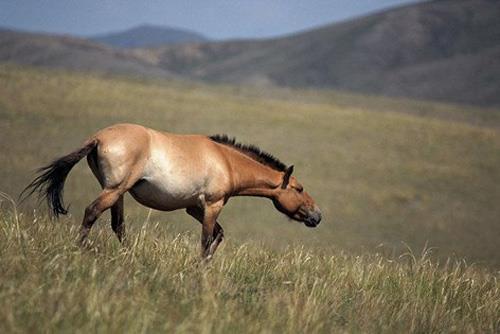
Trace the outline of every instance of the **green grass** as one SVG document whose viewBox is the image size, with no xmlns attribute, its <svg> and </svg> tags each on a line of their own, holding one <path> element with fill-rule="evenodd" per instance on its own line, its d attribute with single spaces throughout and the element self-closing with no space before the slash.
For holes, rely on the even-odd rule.
<svg viewBox="0 0 500 334">
<path fill-rule="evenodd" d="M 0 190 L 14 198 L 32 178 L 34 169 L 77 147 L 96 130 L 117 122 L 134 122 L 176 133 L 227 133 L 262 147 L 296 167 L 296 174 L 321 207 L 325 219 L 316 230 L 288 221 L 263 199 L 241 198 L 230 200 L 220 219 L 228 237 L 212 262 L 205 266 L 198 263 L 200 226 L 183 212 L 169 213 L 151 212 L 126 197 L 126 225 L 134 244 L 123 250 L 111 232 L 108 213 L 101 218 L 91 233 L 92 249 L 82 250 L 73 243 L 84 209 L 100 190 L 84 161 L 71 172 L 66 185 L 65 198 L 71 204 L 70 215 L 55 223 L 48 219 L 44 207 L 36 207 L 32 201 L 16 205 L 3 196 L 0 202 L 0 297 L 4 305 L 0 313 L 0 332 L 159 332 L 419 332 L 498 332 L 500 328 L 500 294 L 498 285 L 500 258 L 500 141 L 497 110 L 462 107 L 323 92 L 280 90 L 265 91 L 179 82 L 155 82 L 0 66 Z"/>
</svg>

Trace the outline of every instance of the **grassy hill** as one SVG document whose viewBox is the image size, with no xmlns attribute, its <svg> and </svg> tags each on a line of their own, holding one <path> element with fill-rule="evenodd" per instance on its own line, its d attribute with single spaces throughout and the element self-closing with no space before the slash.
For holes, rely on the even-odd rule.
<svg viewBox="0 0 500 334">
<path fill-rule="evenodd" d="M 228 237 L 210 264 L 199 264 L 199 225 L 182 213 L 150 212 L 126 197 L 126 222 L 132 244 L 121 249 L 109 226 L 109 216 L 105 213 L 91 233 L 92 247 L 83 250 L 74 244 L 84 208 L 98 192 L 98 186 L 84 162 L 78 165 L 69 176 L 64 197 L 71 203 L 70 215 L 56 222 L 48 220 L 45 209 L 28 202 L 16 207 L 4 193 L 0 194 L 0 295 L 5 306 L 0 310 L 0 332 L 177 332 L 181 333 L 288 332 L 293 333 L 368 332 L 421 333 L 446 332 L 495 333 L 500 330 L 499 243 L 500 158 L 499 111 L 411 101 L 382 99 L 331 92 L 291 90 L 255 90 L 175 82 L 122 79 L 0 65 L 0 191 L 14 196 L 31 180 L 33 169 L 78 146 L 90 133 L 115 122 L 134 122 L 178 133 L 231 133 L 246 142 L 255 143 L 295 166 L 297 176 L 321 206 L 325 218 L 316 230 L 288 221 L 263 199 L 238 198 L 229 202 L 220 219 Z"/>
<path fill-rule="evenodd" d="M 5 164 L 0 171 L 0 190 L 14 196 L 30 181 L 34 169 L 75 148 L 96 130 L 117 122 L 134 122 L 168 131 L 182 133 L 229 133 L 242 141 L 256 144 L 290 164 L 295 164 L 296 175 L 322 208 L 325 219 L 319 228 L 311 230 L 289 221 L 275 211 L 271 203 L 261 199 L 239 198 L 231 200 L 220 218 L 229 238 L 236 241 L 260 240 L 273 247 L 296 245 L 315 248 L 334 248 L 360 253 L 377 251 L 398 254 L 406 250 L 405 243 L 417 251 L 425 246 L 436 247 L 433 253 L 438 257 L 456 256 L 492 266 L 500 265 L 500 228 L 498 224 L 500 192 L 500 137 L 498 131 L 498 110 L 470 109 L 437 104 L 382 100 L 368 97 L 344 96 L 338 92 L 268 91 L 264 94 L 230 87 L 212 87 L 188 83 L 115 79 L 79 74 L 0 66 L 0 155 Z M 71 207 L 70 224 L 79 224 L 85 206 L 93 200 L 100 188 L 83 161 L 69 176 L 65 196 Z M 150 220 L 172 225 L 176 231 L 198 231 L 199 227 L 183 212 L 169 214 L 153 212 Z M 140 225 L 149 212 L 127 196 L 126 209 L 129 225 Z M 108 223 L 96 224 L 108 230 Z M 28 210 L 31 204 L 27 203 L 23 210 Z"/>
<path fill-rule="evenodd" d="M 500 83 L 500 24 L 498 18 L 500 11 L 500 3 L 496 1 L 441 0 L 437 1 L 425 1 L 291 35 L 268 40 L 213 42 L 136 51 L 147 59 L 172 72 L 206 80 L 232 83 L 273 84 L 296 87 L 326 87 L 365 93 L 398 96 L 482 105 L 500 105 L 498 90 Z"/>
<path fill-rule="evenodd" d="M 208 39 L 200 34 L 188 30 L 149 25 L 142 25 L 127 30 L 111 33 L 103 34 L 95 36 L 91 36 L 90 39 L 96 42 L 106 44 L 113 47 L 128 48 L 151 47 L 192 42 L 202 42 Z"/>
<path fill-rule="evenodd" d="M 123 75 L 154 78 L 168 78 L 173 76 L 166 70 L 160 68 L 129 53 L 83 39 L 67 36 L 57 36 L 0 29 L 0 61 L 18 64 L 51 68 L 61 68 L 69 70 L 98 72 L 103 74 Z"/>
</svg>

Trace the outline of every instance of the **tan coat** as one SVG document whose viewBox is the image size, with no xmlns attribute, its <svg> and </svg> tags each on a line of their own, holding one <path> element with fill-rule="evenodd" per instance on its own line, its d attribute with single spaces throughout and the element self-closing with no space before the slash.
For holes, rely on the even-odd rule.
<svg viewBox="0 0 500 334">
<path fill-rule="evenodd" d="M 55 215 L 66 213 L 61 195 L 66 176 L 74 165 L 85 156 L 93 173 L 99 181 L 103 189 L 100 195 L 86 209 L 82 225 L 80 241 L 85 242 L 92 225 L 102 212 L 110 208 L 112 212 L 112 226 L 121 242 L 124 237 L 123 212 L 123 194 L 128 191 L 140 203 L 156 210 L 169 211 L 185 208 L 188 213 L 202 223 L 202 256 L 210 258 L 223 238 L 223 231 L 216 219 L 230 196 L 259 196 L 271 199 L 278 210 L 295 220 L 302 222 L 311 227 L 318 225 L 321 219 L 321 211 L 292 174 L 293 166 L 287 168 L 275 158 L 255 147 L 242 145 L 226 137 L 210 137 L 199 135 L 180 135 L 162 132 L 134 124 L 117 124 L 101 130 L 87 140 L 83 147 L 57 160 L 41 169 L 41 173 L 25 190 L 30 194 L 38 190 L 48 198 L 50 207 Z"/>
</svg>

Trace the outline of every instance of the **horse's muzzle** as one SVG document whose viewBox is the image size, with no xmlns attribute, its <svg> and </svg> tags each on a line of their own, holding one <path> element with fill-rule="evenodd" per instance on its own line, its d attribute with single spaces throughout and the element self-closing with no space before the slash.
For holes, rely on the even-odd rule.
<svg viewBox="0 0 500 334">
<path fill-rule="evenodd" d="M 317 208 L 313 211 L 310 211 L 307 217 L 305 218 L 304 223 L 307 227 L 315 227 L 319 225 L 321 221 L 322 217 L 322 216 L 321 212 L 319 208 Z"/>
</svg>

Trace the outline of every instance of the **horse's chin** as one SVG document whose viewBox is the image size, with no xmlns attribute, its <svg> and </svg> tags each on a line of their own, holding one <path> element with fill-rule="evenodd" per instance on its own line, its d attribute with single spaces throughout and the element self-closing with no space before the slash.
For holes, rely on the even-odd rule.
<svg viewBox="0 0 500 334">
<path fill-rule="evenodd" d="M 304 225 L 310 228 L 313 228 L 318 226 L 319 224 L 315 222 L 308 220 L 306 220 L 302 223 L 304 223 Z"/>
<path fill-rule="evenodd" d="M 316 223 L 316 221 L 309 219 L 305 217 L 298 217 L 293 215 L 291 216 L 287 215 L 287 218 L 288 216 L 289 220 L 294 221 L 299 223 L 303 223 L 305 226 L 309 228 L 313 228 L 319 225 L 319 223 Z"/>
</svg>

